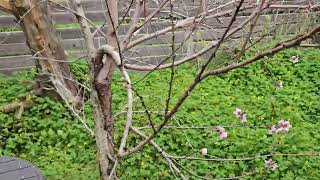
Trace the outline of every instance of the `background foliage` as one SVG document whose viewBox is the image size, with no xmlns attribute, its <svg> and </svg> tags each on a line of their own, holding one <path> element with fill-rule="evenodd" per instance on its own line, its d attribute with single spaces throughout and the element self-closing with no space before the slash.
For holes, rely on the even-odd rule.
<svg viewBox="0 0 320 180">
<path fill-rule="evenodd" d="M 208 155 L 204 156 L 196 153 L 192 156 L 210 158 L 234 158 L 251 157 L 273 153 L 313 153 L 320 152 L 320 132 L 319 128 L 320 118 L 320 50 L 312 49 L 291 49 L 278 54 L 265 60 L 220 76 L 207 79 L 195 90 L 176 115 L 170 122 L 170 126 L 210 126 L 225 125 L 229 136 L 226 140 L 220 140 L 217 134 L 212 128 L 202 129 L 164 129 L 155 140 L 165 150 L 170 154 L 180 156 L 187 155 L 204 147 L 208 148 Z M 19 157 L 29 160 L 41 169 L 48 179 L 98 179 L 98 171 L 96 156 L 95 142 L 84 129 L 79 121 L 68 111 L 66 106 L 47 98 L 32 97 L 28 95 L 31 89 L 30 82 L 34 77 L 34 71 L 20 73 L 10 77 L 0 76 L 0 105 L 28 97 L 36 104 L 24 112 L 20 120 L 15 119 L 14 113 L 7 114 L 0 112 L 0 154 Z M 246 161 L 226 161 L 222 162 L 206 161 L 190 161 L 182 160 L 178 163 L 185 169 L 200 176 L 205 176 L 210 179 L 245 175 L 254 173 L 251 179 L 320 179 L 320 172 L 318 166 L 320 162 L 320 156 L 276 156 L 271 158 L 278 163 L 279 167 L 276 171 L 271 171 L 265 168 L 264 163 L 265 158 L 258 158 Z M 154 149 L 149 145 L 140 152 L 123 161 L 117 173 L 123 179 L 174 179 L 166 163 Z M 160 71 L 152 74 L 134 86 L 144 98 L 147 106 L 152 113 L 152 119 L 154 123 L 159 122 L 164 106 L 167 94 L 165 89 L 170 76 L 170 71 Z M 191 81 L 197 71 L 196 66 L 190 64 L 176 68 L 176 78 L 174 82 L 173 104 Z M 120 74 L 114 76 L 113 100 L 116 117 L 116 128 L 118 133 L 124 123 L 124 114 L 120 113 L 126 102 L 126 94 L 120 80 Z M 268 128 L 282 118 L 290 121 L 293 127 L 288 134 L 268 136 Z M 137 112 L 134 117 L 134 126 L 145 126 L 148 121 L 144 113 L 138 113 L 143 110 L 138 98 L 133 109 Z M 86 84 L 88 78 L 87 74 L 88 70 L 86 65 L 82 63 L 75 63 L 72 68 L 79 80 Z M 236 107 L 243 109 L 248 114 L 248 122 L 243 125 L 232 114 Z M 87 103 L 85 112 L 89 126 L 94 127 L 91 108 Z M 128 141 L 131 146 L 141 139 L 133 134 Z M 300 56 L 300 63 L 294 64 L 288 61 L 293 56 Z M 140 79 L 146 74 L 138 74 L 132 73 L 133 82 Z M 283 88 L 277 89 L 275 85 L 280 81 L 284 84 Z M 121 141 L 117 133 L 116 142 Z M 200 178 L 192 175 L 193 180 Z M 145 133 L 151 131 L 147 129 Z"/>
</svg>

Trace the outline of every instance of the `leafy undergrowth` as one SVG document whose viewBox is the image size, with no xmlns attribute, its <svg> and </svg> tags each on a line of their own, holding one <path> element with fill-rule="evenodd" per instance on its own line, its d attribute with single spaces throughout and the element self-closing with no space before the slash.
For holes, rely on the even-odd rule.
<svg viewBox="0 0 320 180">
<path fill-rule="evenodd" d="M 201 161 L 180 159 L 178 162 L 184 174 L 193 179 L 205 178 L 210 179 L 242 176 L 246 179 L 320 179 L 320 172 L 318 166 L 320 162 L 320 157 L 316 155 L 320 150 L 320 51 L 313 49 L 293 49 L 277 54 L 266 61 L 262 61 L 224 75 L 209 78 L 197 87 L 168 125 L 176 127 L 183 126 L 192 127 L 225 126 L 228 137 L 222 141 L 213 128 L 186 129 L 169 128 L 163 130 L 155 140 L 167 153 L 177 156 L 189 155 L 200 158 L 217 159 L 223 161 Z M 14 113 L 8 114 L 0 113 L 0 154 L 20 157 L 28 160 L 38 166 L 48 179 L 98 179 L 95 143 L 80 123 L 67 109 L 63 104 L 55 102 L 47 98 L 34 98 L 35 105 L 30 109 L 24 112 L 20 120 L 14 119 Z M 122 161 L 116 172 L 121 179 L 175 179 L 166 162 L 151 146 L 147 145 L 142 151 Z M 153 122 L 158 124 L 165 106 L 170 70 L 153 73 L 133 87 L 144 97 L 146 105 L 151 113 Z M 31 71 L 10 77 L 0 77 L 0 105 L 27 96 L 31 87 L 25 85 L 26 80 L 31 80 L 34 75 Z M 176 69 L 171 108 L 198 70 L 189 64 Z M 119 80 L 121 76 L 117 73 L 114 77 L 113 94 L 113 106 L 116 112 L 122 111 L 126 103 L 126 94 Z M 288 133 L 269 135 L 268 130 L 272 125 L 276 125 L 280 119 L 288 120 L 292 126 Z M 149 123 L 144 113 L 138 113 L 144 110 L 137 99 L 135 105 L 134 126 L 143 126 Z M 85 81 L 89 78 L 83 73 L 88 69 L 83 65 L 76 64 L 73 68 L 80 80 Z M 243 124 L 232 113 L 236 108 L 240 108 L 246 112 L 248 122 Z M 123 128 L 124 115 L 115 116 L 117 133 Z M 274 171 L 265 167 L 265 160 L 270 158 L 279 165 Z M 90 104 L 85 112 L 89 126 L 94 126 Z M 142 138 L 132 135 L 129 139 L 129 149 Z M 134 83 L 142 78 L 145 74 L 131 73 Z M 293 56 L 299 56 L 301 61 L 295 64 L 288 61 Z M 202 155 L 196 151 L 203 148 L 208 148 L 208 155 Z M 278 82 L 283 82 L 283 88 L 275 88 Z M 229 161 L 225 159 L 240 159 L 239 161 Z M 152 131 L 149 129 L 144 129 L 145 134 Z M 116 142 L 120 142 L 118 133 L 116 137 Z M 269 157 L 262 155 L 279 154 Z M 257 157 L 250 159 L 242 159 L 246 157 Z"/>
</svg>

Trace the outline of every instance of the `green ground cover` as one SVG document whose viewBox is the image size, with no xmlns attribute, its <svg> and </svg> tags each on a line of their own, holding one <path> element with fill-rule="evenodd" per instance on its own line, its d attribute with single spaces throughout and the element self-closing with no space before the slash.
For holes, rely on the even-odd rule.
<svg viewBox="0 0 320 180">
<path fill-rule="evenodd" d="M 235 161 L 192 161 L 178 160 L 186 175 L 190 175 L 191 179 L 201 179 L 189 173 L 205 177 L 209 179 L 250 175 L 245 179 L 320 179 L 320 157 L 315 155 L 320 149 L 320 49 L 292 49 L 280 53 L 268 59 L 217 77 L 212 77 L 204 81 L 192 94 L 168 125 L 175 126 L 227 126 L 228 137 L 222 141 L 212 128 L 204 129 L 164 129 L 155 140 L 160 146 L 170 154 L 180 156 L 187 155 L 202 148 L 208 148 L 208 155 L 202 155 L 195 152 L 193 156 L 201 158 L 224 158 L 231 159 L 280 153 L 285 154 L 292 154 L 270 157 L 279 165 L 275 171 L 265 168 L 266 157 Z M 12 112 L 8 114 L 0 112 L 0 155 L 17 156 L 28 160 L 38 166 L 48 179 L 97 179 L 98 175 L 95 142 L 88 134 L 77 119 L 68 111 L 65 105 L 55 102 L 48 98 L 39 98 L 29 97 L 36 104 L 24 112 L 21 119 L 17 120 Z M 121 179 L 175 179 L 166 163 L 156 151 L 150 146 L 146 146 L 142 151 L 124 160 L 117 169 L 117 173 Z M 165 102 L 167 83 L 170 77 L 170 71 L 160 71 L 152 74 L 142 81 L 134 86 L 144 98 L 147 106 L 152 113 L 153 122 L 159 122 L 160 118 L 156 111 L 163 111 Z M 27 80 L 32 80 L 35 73 L 31 70 L 10 77 L 0 76 L 0 106 L 27 96 L 32 86 L 25 85 Z M 191 81 L 197 71 L 196 66 L 189 64 L 177 68 L 173 92 L 173 104 Z M 126 102 L 126 93 L 120 81 L 120 75 L 116 73 L 114 77 L 113 94 L 113 105 L 115 112 L 121 111 Z M 293 125 L 287 134 L 268 135 L 268 128 L 276 124 L 281 119 L 287 120 Z M 84 82 L 88 79 L 86 65 L 77 63 L 73 66 L 73 70 L 78 78 Z M 247 112 L 248 123 L 243 124 L 233 116 L 233 112 L 237 107 Z M 136 113 L 134 117 L 134 126 L 146 125 L 147 117 L 142 113 Z M 124 115 L 115 116 L 117 133 L 123 128 Z M 88 124 L 93 127 L 92 111 L 88 103 L 86 112 Z M 141 139 L 134 135 L 129 138 L 129 147 Z M 299 56 L 301 61 L 295 64 L 288 61 L 293 56 Z M 131 73 L 133 81 L 139 80 L 144 74 Z M 138 99 L 133 110 L 144 111 Z M 283 88 L 279 89 L 274 85 L 278 82 L 283 82 Z M 116 134 L 116 142 L 119 142 L 119 134 Z"/>
</svg>

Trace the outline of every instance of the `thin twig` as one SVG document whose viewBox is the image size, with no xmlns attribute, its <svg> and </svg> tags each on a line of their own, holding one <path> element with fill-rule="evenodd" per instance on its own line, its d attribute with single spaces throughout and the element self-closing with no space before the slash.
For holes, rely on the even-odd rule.
<svg viewBox="0 0 320 180">
<path fill-rule="evenodd" d="M 215 54 L 229 31 L 232 25 L 235 20 L 237 15 L 244 0 L 241 0 L 235 11 L 230 23 L 229 24 L 222 37 L 217 44 L 216 48 L 211 57 L 203 67 L 201 71 L 199 72 L 194 81 L 188 88 L 180 98 L 172 110 L 169 111 L 164 117 L 164 119 L 162 123 L 156 128 L 156 132 L 153 132 L 150 136 L 143 140 L 134 147 L 123 153 L 118 154 L 123 157 L 123 156 L 127 156 L 135 152 L 140 150 L 143 146 L 155 137 L 158 132 L 166 125 L 169 120 L 177 111 L 186 98 L 190 95 L 190 93 L 196 86 L 201 80 L 200 78 L 202 74 L 208 65 L 215 55 Z"/>
</svg>

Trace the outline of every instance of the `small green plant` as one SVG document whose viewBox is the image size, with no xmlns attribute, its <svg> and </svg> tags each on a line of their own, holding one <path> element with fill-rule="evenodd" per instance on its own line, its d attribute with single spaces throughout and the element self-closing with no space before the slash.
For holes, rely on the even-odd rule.
<svg viewBox="0 0 320 180">
<path fill-rule="evenodd" d="M 228 161 L 190 161 L 182 159 L 176 161 L 192 179 L 199 179 L 187 172 L 194 173 L 198 176 L 205 176 L 210 179 L 242 176 L 249 179 L 320 179 L 318 168 L 320 161 L 319 153 L 320 131 L 318 127 L 320 122 L 320 51 L 315 49 L 290 49 L 277 54 L 268 59 L 220 76 L 210 78 L 204 81 L 192 94 L 168 125 L 173 126 L 191 126 L 196 127 L 226 125 L 225 130 L 228 134 L 227 138 L 222 140 L 214 129 L 210 128 L 198 129 L 165 129 L 154 139 L 168 154 L 179 156 L 183 156 L 200 149 L 206 148 L 208 154 L 194 154 L 199 158 L 207 158 L 240 159 L 244 157 L 257 157 L 250 160 Z M 66 106 L 47 98 L 38 97 L 34 100 L 34 106 L 25 112 L 20 120 L 15 119 L 13 114 L 0 113 L 0 154 L 20 157 L 28 160 L 37 165 L 49 180 L 98 179 L 95 142 L 88 134 L 81 124 L 68 110 Z M 117 170 L 120 179 L 175 179 L 166 162 L 151 146 L 147 146 L 142 150 L 123 161 Z M 170 69 L 153 73 L 134 86 L 144 98 L 147 107 L 155 112 L 161 110 L 165 105 L 165 94 L 162 89 L 168 86 L 166 77 L 170 77 Z M 29 93 L 31 87 L 25 86 L 22 81 L 34 79 L 34 72 L 28 72 L 9 77 L 0 76 L 0 106 L 16 99 Z M 188 64 L 176 69 L 172 101 L 176 100 L 193 78 L 198 69 Z M 113 108 L 116 113 L 123 111 L 126 101 L 126 95 L 119 74 L 115 74 L 113 83 Z M 287 134 L 279 134 L 271 135 L 267 132 L 271 126 L 277 124 L 280 119 L 288 120 L 292 126 Z M 71 66 L 74 73 L 81 82 L 86 83 L 88 78 L 88 66 L 84 63 L 76 63 Z M 142 113 L 134 113 L 134 126 L 141 126 L 148 120 L 146 115 Z M 246 114 L 247 122 L 242 124 L 233 114 L 235 108 L 241 108 Z M 85 113 L 89 127 L 94 128 L 91 105 L 86 103 Z M 116 116 L 116 132 L 123 128 L 124 117 L 121 113 Z M 140 140 L 139 136 L 131 135 L 128 143 L 130 147 Z M 131 73 L 132 81 L 136 82 L 146 74 Z M 152 113 L 152 119 L 155 124 L 160 121 L 161 113 Z M 292 56 L 299 56 L 300 61 L 294 64 L 289 61 Z M 144 110 L 138 102 L 133 109 L 138 112 Z M 120 135 L 116 133 L 116 143 L 120 141 Z M 229 55 L 222 55 L 218 58 L 229 58 Z M 270 168 L 266 167 L 266 161 L 270 164 Z M 272 171 L 275 162 L 278 166 Z M 277 86 L 278 82 L 282 82 L 282 86 Z M 262 156 L 270 154 L 274 156 L 268 157 Z M 153 131 L 148 128 L 145 133 Z"/>
</svg>

